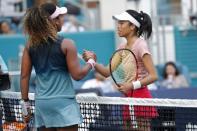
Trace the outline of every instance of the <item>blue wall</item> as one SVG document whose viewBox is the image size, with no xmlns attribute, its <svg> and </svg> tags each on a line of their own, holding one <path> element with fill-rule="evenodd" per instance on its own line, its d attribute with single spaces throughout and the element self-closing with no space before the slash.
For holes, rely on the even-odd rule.
<svg viewBox="0 0 197 131">
<path fill-rule="evenodd" d="M 184 31 L 176 27 L 174 30 L 175 38 L 175 42 L 176 56 L 176 60 L 181 63 L 185 65 L 189 68 L 190 73 L 197 73 L 197 30 L 195 29 L 188 29 Z M 192 86 L 197 86 L 197 78 L 193 78 L 192 81 Z"/>
<path fill-rule="evenodd" d="M 0 35 L 0 53 L 5 61 L 6 61 L 7 64 L 8 62 L 8 60 L 11 59 L 17 59 L 18 57 L 19 45 L 24 45 L 25 41 L 25 37 L 21 35 Z"/>
<path fill-rule="evenodd" d="M 114 31 L 96 31 L 92 32 L 83 32 L 79 33 L 65 34 L 61 34 L 66 38 L 70 38 L 74 40 L 75 42 L 79 53 L 83 53 L 83 49 L 91 50 L 95 52 L 97 55 L 98 61 L 104 64 L 108 64 L 111 56 L 115 49 L 115 36 Z"/>
<path fill-rule="evenodd" d="M 93 32 L 83 32 L 79 33 L 63 34 L 59 34 L 66 38 L 70 38 L 74 40 L 77 47 L 78 52 L 81 53 L 83 52 L 83 49 L 91 50 L 95 52 L 97 55 L 98 61 L 104 64 L 107 64 L 112 53 L 115 49 L 115 36 L 113 31 L 95 31 Z M 19 44 L 20 45 L 24 45 L 26 42 L 25 36 L 23 35 L 9 35 L 3 36 L 5 35 L 0 35 L 0 53 L 7 63 L 9 59 L 18 59 Z"/>
</svg>

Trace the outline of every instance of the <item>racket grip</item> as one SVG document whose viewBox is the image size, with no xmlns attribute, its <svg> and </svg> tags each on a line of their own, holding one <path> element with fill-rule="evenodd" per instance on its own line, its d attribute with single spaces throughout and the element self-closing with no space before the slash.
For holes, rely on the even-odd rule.
<svg viewBox="0 0 197 131">
<path fill-rule="evenodd" d="M 86 62 L 91 65 L 92 69 L 94 69 L 95 63 L 96 63 L 94 59 L 91 58 Z"/>
<path fill-rule="evenodd" d="M 23 115 L 26 116 L 28 115 L 28 109 L 30 108 L 30 104 L 28 100 L 27 102 L 23 100 L 20 101 L 22 112 Z"/>
<path fill-rule="evenodd" d="M 132 82 L 133 86 L 134 91 L 135 90 L 141 88 L 141 84 L 139 80 Z"/>
</svg>

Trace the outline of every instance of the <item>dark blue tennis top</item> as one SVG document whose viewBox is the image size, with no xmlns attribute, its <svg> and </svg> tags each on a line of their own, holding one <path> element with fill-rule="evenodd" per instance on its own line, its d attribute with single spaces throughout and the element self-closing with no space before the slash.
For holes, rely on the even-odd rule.
<svg viewBox="0 0 197 131">
<path fill-rule="evenodd" d="M 29 53 L 31 58 L 32 64 L 35 70 L 36 74 L 36 88 L 35 99 L 41 99 L 58 98 L 62 97 L 67 98 L 74 98 L 75 94 L 75 91 L 74 91 L 72 82 L 71 77 L 68 71 L 66 60 L 66 58 L 63 52 L 62 51 L 61 46 L 63 39 L 62 37 L 58 36 L 57 40 L 55 41 L 49 39 L 47 43 L 40 44 L 39 46 L 29 48 Z"/>
</svg>

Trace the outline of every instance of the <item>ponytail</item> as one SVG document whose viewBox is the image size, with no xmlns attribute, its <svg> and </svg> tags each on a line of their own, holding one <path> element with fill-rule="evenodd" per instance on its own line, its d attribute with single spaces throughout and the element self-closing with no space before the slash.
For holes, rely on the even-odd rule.
<svg viewBox="0 0 197 131">
<path fill-rule="evenodd" d="M 128 13 L 133 17 L 140 23 L 140 27 L 138 28 L 137 26 L 137 33 L 138 37 L 142 35 L 146 36 L 145 37 L 145 38 L 149 38 L 151 36 L 152 32 L 152 23 L 151 19 L 149 15 L 141 11 L 139 14 L 137 11 L 133 10 L 126 10 L 127 14 Z"/>
<path fill-rule="evenodd" d="M 141 11 L 140 13 L 139 13 L 141 18 L 140 19 L 140 23 L 141 25 L 138 31 L 138 35 L 141 36 L 142 34 L 147 38 L 149 38 L 151 36 L 152 32 L 152 23 L 151 19 L 149 15 Z"/>
</svg>

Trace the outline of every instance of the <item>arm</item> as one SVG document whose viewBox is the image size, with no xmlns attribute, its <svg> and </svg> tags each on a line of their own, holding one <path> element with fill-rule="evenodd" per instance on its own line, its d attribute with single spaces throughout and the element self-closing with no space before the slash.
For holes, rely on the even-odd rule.
<svg viewBox="0 0 197 131">
<path fill-rule="evenodd" d="M 24 100 L 28 100 L 29 85 L 30 75 L 31 77 L 32 65 L 31 61 L 27 47 L 25 47 L 22 58 L 21 69 L 21 74 L 20 83 L 21 91 L 22 99 Z"/>
<path fill-rule="evenodd" d="M 147 54 L 145 54 L 142 59 L 145 67 L 146 68 L 148 72 L 148 77 L 147 75 L 144 79 L 143 78 L 140 82 L 142 86 L 148 85 L 152 83 L 157 80 L 158 76 L 157 78 L 157 74 L 152 60 L 151 55 Z"/>
<path fill-rule="evenodd" d="M 109 64 L 106 68 L 104 65 L 97 63 L 96 62 L 95 67 L 96 71 L 100 73 L 102 75 L 107 78 L 108 77 L 110 76 L 110 69 Z M 120 44 L 118 49 L 124 48 L 126 45 L 127 44 Z M 119 59 L 118 57 L 120 56 L 116 56 L 116 57 L 115 61 L 116 59 L 119 61 L 117 62 L 116 60 L 115 63 L 117 63 L 119 62 L 120 57 Z M 115 68 L 117 67 L 112 67 L 112 70 Z M 113 64 L 114 66 L 114 63 Z"/>
<path fill-rule="evenodd" d="M 110 75 L 110 73 L 109 66 L 105 67 L 104 65 L 96 63 L 95 66 L 95 70 L 105 77 L 109 77 Z"/>
<path fill-rule="evenodd" d="M 147 76 L 143 79 L 139 81 L 135 81 L 137 82 L 141 82 L 138 84 L 142 85 L 139 87 L 142 87 L 146 85 L 148 85 L 152 83 L 157 80 L 157 74 L 154 66 L 153 63 L 151 56 L 152 55 L 146 54 L 142 57 L 142 58 L 144 65 L 148 72 L 148 76 Z M 121 86 L 117 89 L 120 91 L 125 93 L 129 90 L 134 89 L 133 84 L 134 83 L 123 83 L 125 84 L 121 84 Z"/>
<path fill-rule="evenodd" d="M 86 76 L 91 69 L 92 68 L 90 64 L 86 64 L 85 66 L 81 68 L 79 63 L 77 55 L 77 51 L 73 41 L 66 39 L 64 39 L 62 45 L 62 49 L 66 57 L 66 61 L 68 68 L 69 71 L 73 79 L 78 80 L 79 80 Z"/>
<path fill-rule="evenodd" d="M 111 76 L 110 75 L 110 73 L 109 66 L 105 67 L 104 65 L 97 63 L 96 62 L 94 67 L 96 71 L 105 77 Z M 83 57 L 84 60 L 87 61 L 92 58 L 95 58 L 96 56 L 92 51 L 84 50 Z"/>
</svg>

